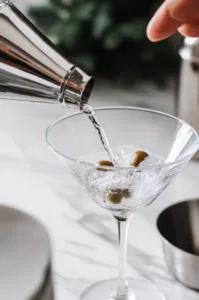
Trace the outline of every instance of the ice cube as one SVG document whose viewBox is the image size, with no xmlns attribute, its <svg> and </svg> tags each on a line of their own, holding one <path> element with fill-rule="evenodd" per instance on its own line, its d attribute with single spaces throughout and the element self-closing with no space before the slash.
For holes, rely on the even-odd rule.
<svg viewBox="0 0 199 300">
<path fill-rule="evenodd" d="M 117 151 L 114 158 L 115 158 L 116 166 L 121 167 L 129 167 L 130 159 L 129 160 L 129 155 L 127 155 L 127 153 L 122 149 L 121 149 L 117 150 Z"/>
<path fill-rule="evenodd" d="M 151 154 L 153 155 L 150 155 L 143 161 L 139 164 L 139 166 L 142 170 L 143 169 L 150 167 L 154 167 L 159 166 L 162 162 L 162 161 L 158 156 Z"/>
</svg>

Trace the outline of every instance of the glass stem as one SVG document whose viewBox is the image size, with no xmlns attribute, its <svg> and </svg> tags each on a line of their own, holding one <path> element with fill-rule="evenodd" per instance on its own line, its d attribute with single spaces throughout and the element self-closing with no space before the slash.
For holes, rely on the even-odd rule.
<svg viewBox="0 0 199 300">
<path fill-rule="evenodd" d="M 119 275 L 118 282 L 118 286 L 117 295 L 116 299 L 120 300 L 121 299 L 128 299 L 129 291 L 128 287 L 127 274 L 127 249 L 128 235 L 130 220 L 130 218 L 124 219 L 116 218 L 118 229 L 119 252 L 118 257 L 118 277 Z"/>
</svg>

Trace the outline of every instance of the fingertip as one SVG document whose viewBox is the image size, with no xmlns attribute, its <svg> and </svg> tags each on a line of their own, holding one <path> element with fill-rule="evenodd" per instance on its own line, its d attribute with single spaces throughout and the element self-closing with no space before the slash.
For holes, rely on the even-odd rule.
<svg viewBox="0 0 199 300">
<path fill-rule="evenodd" d="M 165 39 L 171 36 L 176 33 L 177 29 L 181 24 L 176 19 L 172 18 L 170 14 L 168 9 L 168 5 L 167 0 L 157 11 L 153 17 L 152 18 L 147 27 L 147 36 L 151 42 L 157 42 Z"/>
<path fill-rule="evenodd" d="M 181 25 L 178 29 L 179 33 L 184 36 L 187 37 L 199 37 L 199 15 L 197 15 L 193 20 L 192 18 L 191 22 Z"/>
<path fill-rule="evenodd" d="M 152 42 L 156 42 L 160 39 L 159 38 L 156 34 L 156 31 L 154 30 L 154 26 L 153 22 L 154 24 L 153 18 L 149 23 L 146 30 L 146 34 L 148 39 Z"/>
<path fill-rule="evenodd" d="M 156 27 L 150 24 L 149 24 L 146 31 L 147 38 L 152 42 L 158 42 L 163 40 L 169 37 L 176 32 L 176 30 L 171 32 L 172 31 L 168 32 L 161 32 L 163 31 L 159 32 L 156 28 Z"/>
<path fill-rule="evenodd" d="M 179 26 L 178 31 L 182 36 L 187 37 L 199 37 L 199 28 L 191 25 L 184 25 L 180 27 Z"/>
<path fill-rule="evenodd" d="M 154 40 L 153 31 L 151 31 L 151 24 L 149 23 L 146 30 L 146 34 L 148 39 L 152 42 L 156 41 Z"/>
</svg>

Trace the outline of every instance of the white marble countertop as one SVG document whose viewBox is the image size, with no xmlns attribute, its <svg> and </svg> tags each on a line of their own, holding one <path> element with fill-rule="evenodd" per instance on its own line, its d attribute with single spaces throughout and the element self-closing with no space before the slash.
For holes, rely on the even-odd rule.
<svg viewBox="0 0 199 300">
<path fill-rule="evenodd" d="M 48 228 L 52 238 L 53 246 L 53 254 L 55 273 L 55 284 L 57 296 L 56 300 L 77 300 L 86 287 L 96 281 L 112 277 L 116 277 L 117 273 L 116 267 L 117 263 L 116 241 L 117 237 L 114 221 L 110 215 L 91 201 L 82 188 L 68 175 L 67 171 L 45 145 L 44 134 L 46 127 L 57 118 L 67 113 L 61 106 L 51 105 L 20 103 L 0 100 L 0 137 L 1 141 L 0 154 L 1 167 L 0 172 L 1 187 L 0 192 L 0 199 L 1 203 L 14 206 L 30 213 L 40 219 Z M 161 286 L 171 299 L 179 300 L 186 299 L 199 299 L 199 294 L 185 288 L 175 281 L 168 273 L 164 261 L 160 238 L 155 227 L 156 217 L 162 209 L 172 203 L 180 200 L 199 196 L 198 176 L 199 172 L 199 164 L 191 162 L 154 204 L 137 214 L 132 221 L 129 237 L 128 268 L 128 276 L 132 277 L 150 280 Z M 130 95 L 118 97 L 117 92 L 109 101 L 102 96 L 94 95 L 94 106 L 109 104 L 121 104 L 121 97 L 123 97 L 123 104 L 128 105 L 136 103 L 135 97 L 130 103 Z M 172 101 L 163 102 L 163 97 L 156 97 L 156 108 L 171 112 Z M 148 107 L 152 104 L 149 99 L 154 99 L 153 95 L 142 98 Z"/>
</svg>

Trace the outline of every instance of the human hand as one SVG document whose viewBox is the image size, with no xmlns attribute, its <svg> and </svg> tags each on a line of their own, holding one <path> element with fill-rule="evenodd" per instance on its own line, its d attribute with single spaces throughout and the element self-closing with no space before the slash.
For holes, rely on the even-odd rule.
<svg viewBox="0 0 199 300">
<path fill-rule="evenodd" d="M 184 36 L 195 37 L 199 37 L 199 0 L 165 0 L 165 1 L 155 14 L 149 24 L 147 30 L 147 35 L 150 40 L 154 42 L 160 41 L 173 35 L 178 31 Z"/>
</svg>

